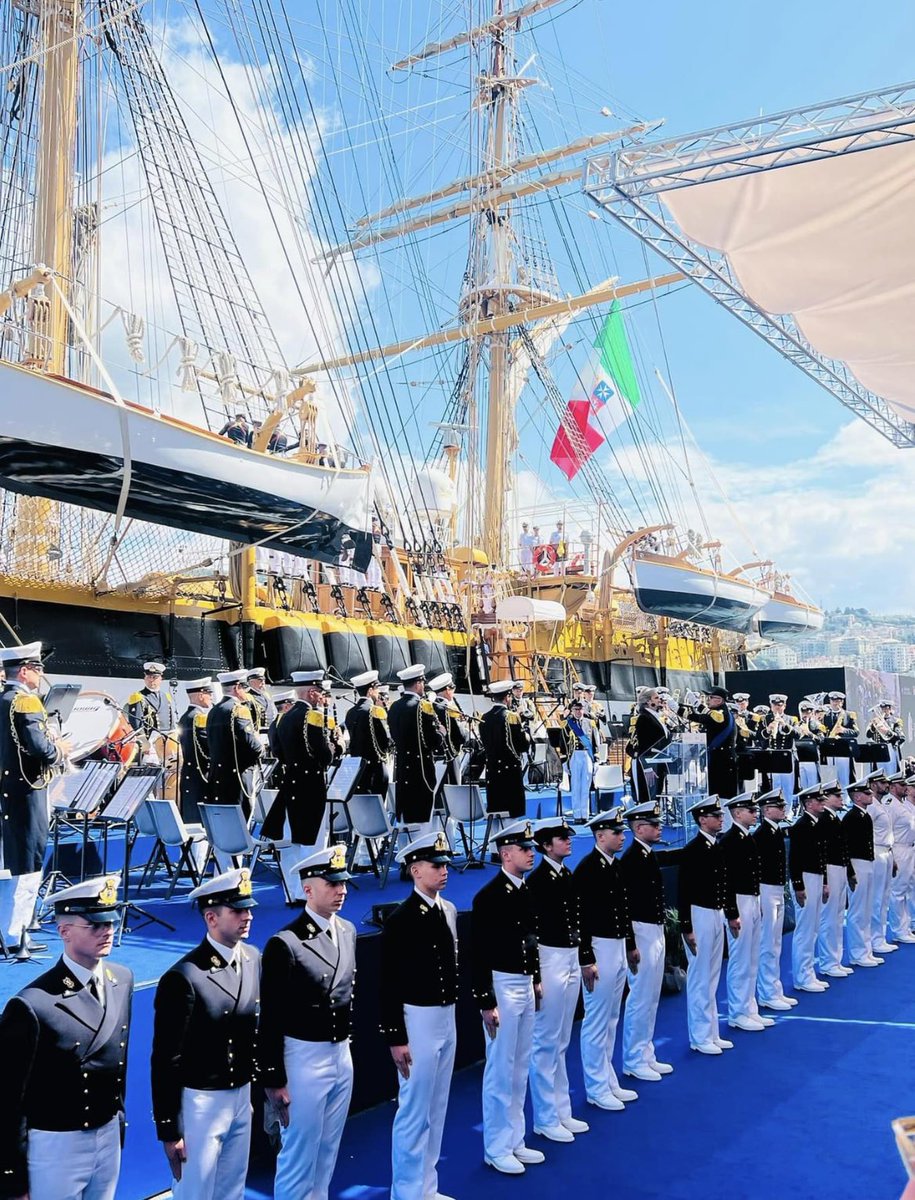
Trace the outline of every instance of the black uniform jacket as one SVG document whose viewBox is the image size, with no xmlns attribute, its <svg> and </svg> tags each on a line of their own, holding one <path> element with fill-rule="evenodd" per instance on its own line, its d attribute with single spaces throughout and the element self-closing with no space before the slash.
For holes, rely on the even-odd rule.
<svg viewBox="0 0 915 1200">
<path fill-rule="evenodd" d="M 4 866 L 15 876 L 41 871 L 48 838 L 49 825 L 46 786 L 49 769 L 61 761 L 62 755 L 49 733 L 46 713 L 39 697 L 21 685 L 7 682 L 0 697 L 0 810 L 2 814 L 2 839 Z"/>
<path fill-rule="evenodd" d="M 627 896 L 620 862 L 615 857 L 612 862 L 595 847 L 579 864 L 574 873 L 574 880 L 579 896 L 581 919 L 581 939 L 579 947 L 579 961 L 582 966 L 594 964 L 596 960 L 593 948 L 593 937 L 625 939 L 629 950 L 635 945 Z"/>
<path fill-rule="evenodd" d="M 249 686 L 248 693 L 248 706 L 252 714 L 253 721 L 258 732 L 266 732 L 276 717 L 277 713 L 276 705 L 271 695 L 267 691 L 259 692 Z"/>
<path fill-rule="evenodd" d="M 679 860 L 680 850 L 651 851 L 642 843 L 635 839 L 620 857 L 619 862 L 626 893 L 631 920 L 648 924 L 665 925 L 666 908 L 661 866 L 674 864 Z"/>
<path fill-rule="evenodd" d="M 280 839 L 284 836 L 284 823 L 288 815 L 292 843 L 314 845 L 323 818 L 327 801 L 326 772 L 333 759 L 333 749 L 329 736 L 334 719 L 299 699 L 282 717 L 276 728 L 278 758 L 283 767 L 277 796 L 263 825 L 262 833 L 265 838 Z"/>
<path fill-rule="evenodd" d="M 523 761 L 521 756 L 526 746 L 526 736 L 519 717 L 501 704 L 494 704 L 481 720 L 479 730 L 486 757 L 486 773 L 487 807 L 490 812 L 506 812 L 512 817 L 523 817 L 526 809 L 526 798 L 523 777 Z"/>
<path fill-rule="evenodd" d="M 843 819 L 843 830 L 850 859 L 855 858 L 867 861 L 874 861 L 874 833 L 873 822 L 867 811 L 854 804 Z"/>
<path fill-rule="evenodd" d="M 734 823 L 722 837 L 720 843 L 725 859 L 729 885 L 737 895 L 760 895 L 761 873 L 759 849 L 750 835 Z"/>
<path fill-rule="evenodd" d="M 181 815 L 185 822 L 200 823 L 199 805 L 206 802 L 206 794 L 209 766 L 206 729 L 208 711 L 196 706 L 189 706 L 178 722 L 178 738 L 181 749 L 180 794 Z"/>
<path fill-rule="evenodd" d="M 540 968 L 534 907 L 526 884 L 516 885 L 502 869 L 477 892 L 472 903 L 471 924 L 472 950 L 472 987 L 475 999 L 482 1011 L 492 1009 L 496 1004 L 493 982 L 493 971 L 532 976 L 534 984 L 540 983 Z"/>
<path fill-rule="evenodd" d="M 355 793 L 377 794 L 386 797 L 389 783 L 387 757 L 393 746 L 387 724 L 387 711 L 382 707 L 375 704 L 367 696 L 349 709 L 343 721 L 350 737 L 348 754 L 364 761 L 353 789 Z"/>
<path fill-rule="evenodd" d="M 405 692 L 392 704 L 388 714 L 388 724 L 395 748 L 395 793 L 398 818 L 408 823 L 429 821 L 432 810 L 435 787 L 435 756 L 444 753 L 444 742 L 433 704 L 421 698 L 414 692 Z"/>
<path fill-rule="evenodd" d="M 544 858 L 535 869 L 528 874 L 525 881 L 534 907 L 538 944 L 567 949 L 580 946 L 581 937 L 580 900 L 573 874 L 567 867 L 561 866 L 557 872 Z"/>
<path fill-rule="evenodd" d="M 659 715 L 652 710 L 643 707 L 637 712 L 631 734 L 631 749 L 633 757 L 640 757 L 652 751 L 659 751 L 669 744 L 673 733 L 665 724 Z"/>
<path fill-rule="evenodd" d="M 259 762 L 263 754 L 263 747 L 254 728 L 249 708 L 228 695 L 210 709 L 207 716 L 206 732 L 209 756 L 208 787 L 209 802 L 213 804 L 238 804 L 250 812 L 250 798 L 243 778 L 244 772 Z"/>
<path fill-rule="evenodd" d="M 127 1054 L 134 976 L 124 965 L 104 962 L 104 1006 L 75 979 L 62 959 L 8 1001 L 0 1021 L 0 1062 L 3 1066 L 0 1093 L 0 1197 L 17 1197 L 28 1192 L 26 1135 L 29 1127 L 52 1131 L 96 1130 L 118 1115 L 123 1119 Z"/>
<path fill-rule="evenodd" d="M 437 905 L 430 905 L 415 889 L 385 921 L 382 933 L 381 981 L 380 988 L 381 1032 L 389 1046 L 402 1046 L 409 1042 L 404 1015 L 404 1005 L 423 1007 L 444 1007 L 456 1004 L 458 990 L 457 943 L 457 921 L 455 905 L 441 897 Z"/>
<path fill-rule="evenodd" d="M 789 830 L 789 873 L 792 885 L 797 890 L 804 890 L 803 873 L 826 875 L 826 857 L 824 831 L 821 820 L 816 821 L 805 811 L 794 823 Z"/>
<path fill-rule="evenodd" d="M 167 688 L 161 688 L 156 692 L 145 686 L 130 695 L 124 709 L 125 714 L 133 730 L 148 734 L 155 731 L 166 732 L 174 730 L 177 712 L 172 694 Z"/>
<path fill-rule="evenodd" d="M 825 809 L 819 819 L 822 831 L 827 865 L 839 866 L 846 869 L 847 876 L 850 881 L 855 881 L 855 875 L 850 859 L 850 855 L 847 843 L 844 819 L 831 809 Z"/>
<path fill-rule="evenodd" d="M 260 1078 L 266 1087 L 284 1087 L 287 1081 L 283 1053 L 285 1037 L 311 1042 L 342 1042 L 349 1038 L 351 1030 L 351 1010 L 354 986 L 356 931 L 352 923 L 336 916 L 337 945 L 305 911 L 296 920 L 268 940 L 263 955 L 261 985 L 261 1013 L 258 1057 Z"/>
<path fill-rule="evenodd" d="M 206 938 L 162 976 L 156 989 L 151 1068 L 153 1113 L 159 1139 L 172 1142 L 182 1137 L 181 1114 L 182 1089 L 221 1090 L 243 1086 L 254 1079 L 260 983 L 260 953 L 254 946 L 239 946 L 239 970 L 232 968 Z"/>
<path fill-rule="evenodd" d="M 781 826 L 774 827 L 769 821 L 762 819 L 751 836 L 759 854 L 761 884 L 784 887 L 787 880 L 786 846 L 787 830 Z"/>
<path fill-rule="evenodd" d="M 692 906 L 723 910 L 727 920 L 736 919 L 739 915 L 736 904 L 735 891 L 728 877 L 727 865 L 720 843 L 713 843 L 700 831 L 683 849 L 680 859 L 678 887 L 678 909 L 682 934 L 693 933 Z"/>
</svg>

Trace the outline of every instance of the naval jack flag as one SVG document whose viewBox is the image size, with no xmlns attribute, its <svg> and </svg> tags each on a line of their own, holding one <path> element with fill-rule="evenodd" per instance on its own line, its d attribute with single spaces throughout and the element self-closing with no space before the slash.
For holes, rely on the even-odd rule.
<svg viewBox="0 0 915 1200">
<path fill-rule="evenodd" d="M 640 403 L 641 398 L 625 332 L 621 310 L 618 302 L 614 301 L 609 313 L 593 344 L 591 362 L 570 399 L 555 438 L 550 457 L 570 481 L 613 431 L 623 424 Z"/>
</svg>

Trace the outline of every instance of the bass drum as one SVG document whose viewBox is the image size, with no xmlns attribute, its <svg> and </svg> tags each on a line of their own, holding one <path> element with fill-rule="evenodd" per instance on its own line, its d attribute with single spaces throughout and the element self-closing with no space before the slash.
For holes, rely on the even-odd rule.
<svg viewBox="0 0 915 1200">
<path fill-rule="evenodd" d="M 114 698 L 104 692 L 84 691 L 79 694 L 63 730 L 63 734 L 72 744 L 70 759 L 74 762 L 82 762 L 90 759 L 121 762 L 126 768 L 133 762 L 137 754 L 137 741 L 125 716 Z"/>
</svg>

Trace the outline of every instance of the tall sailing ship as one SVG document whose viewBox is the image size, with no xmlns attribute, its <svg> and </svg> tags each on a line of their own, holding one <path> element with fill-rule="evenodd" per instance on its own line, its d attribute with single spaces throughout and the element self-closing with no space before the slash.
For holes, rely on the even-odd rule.
<svg viewBox="0 0 915 1200">
<path fill-rule="evenodd" d="M 556 377 L 582 357 L 568 336 L 588 337 L 609 305 L 659 295 L 682 280 L 677 274 L 622 282 L 605 271 L 606 245 L 585 262 L 564 198 L 577 192 L 584 155 L 634 142 L 656 126 L 634 119 L 545 149 L 525 106 L 542 81 L 534 76 L 537 18 L 564 0 L 483 0 L 467 5 L 475 20 L 383 62 L 371 60 L 351 5 L 317 6 L 310 25 L 285 0 L 199 0 L 161 10 L 129 0 L 10 0 L 2 9 L 3 70 L 0 343 L 0 642 L 41 638 L 54 647 L 51 670 L 122 694 L 146 658 L 162 659 L 175 680 L 238 665 L 264 665 L 275 682 L 295 669 L 325 667 L 338 682 L 372 666 L 387 680 L 412 661 L 455 673 L 461 692 L 478 694 L 487 680 L 512 674 L 540 693 L 582 678 L 621 698 L 640 680 L 690 685 L 739 662 L 753 629 L 774 637 L 816 627 L 816 607 L 721 564 L 719 544 L 682 526 L 669 488 L 636 495 L 625 473 L 599 467 Z M 524 450 L 561 433 L 581 469 L 561 492 Z M 647 401 L 622 429 L 649 472 L 669 469 L 652 461 L 660 411 Z M 575 264 L 575 295 L 564 293 L 549 251 L 551 221 Z M 515 530 L 545 511 L 543 540 L 519 561 Z M 550 538 L 547 526 L 564 513 L 589 536 Z M 540 507 L 525 503 L 521 481 L 534 478 Z M 419 137 L 441 120 L 447 133 Z"/>
</svg>

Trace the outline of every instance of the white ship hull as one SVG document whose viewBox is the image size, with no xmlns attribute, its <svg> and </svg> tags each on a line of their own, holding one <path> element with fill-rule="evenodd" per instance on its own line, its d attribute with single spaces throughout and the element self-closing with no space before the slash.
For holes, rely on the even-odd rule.
<svg viewBox="0 0 915 1200">
<path fill-rule="evenodd" d="M 754 617 L 769 599 L 769 594 L 747 581 L 700 569 L 687 562 L 648 554 L 633 555 L 631 570 L 633 587 L 637 604 L 644 613 L 688 621 L 737 632 L 747 632 Z"/>
</svg>

